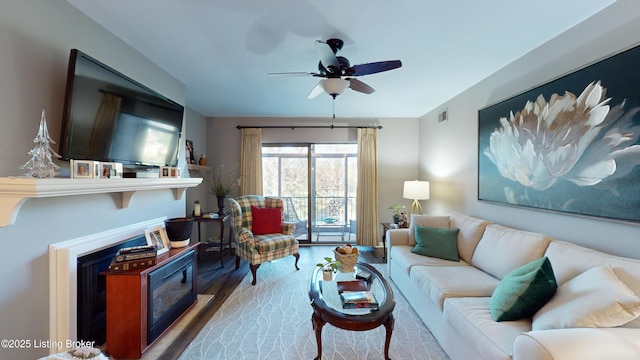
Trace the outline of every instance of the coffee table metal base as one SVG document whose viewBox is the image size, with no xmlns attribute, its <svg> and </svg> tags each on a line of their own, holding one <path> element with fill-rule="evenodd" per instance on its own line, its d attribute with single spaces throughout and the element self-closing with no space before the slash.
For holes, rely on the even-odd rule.
<svg viewBox="0 0 640 360">
<path fill-rule="evenodd" d="M 385 360 L 389 360 L 389 347 L 392 334 L 394 327 L 395 320 L 392 311 L 378 321 L 368 323 L 364 322 L 354 322 L 339 318 L 334 318 L 322 313 L 315 309 L 312 318 L 312 324 L 316 337 L 318 354 L 315 360 L 321 360 L 322 354 L 322 329 L 327 322 L 338 328 L 346 330 L 361 331 L 371 330 L 376 328 L 381 325 L 384 325 L 386 329 L 386 334 L 384 352 Z"/>
</svg>

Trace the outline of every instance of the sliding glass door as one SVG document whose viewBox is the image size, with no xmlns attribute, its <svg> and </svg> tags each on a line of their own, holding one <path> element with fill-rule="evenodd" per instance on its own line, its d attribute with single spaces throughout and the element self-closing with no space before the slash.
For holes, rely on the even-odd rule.
<svg viewBox="0 0 640 360">
<path fill-rule="evenodd" d="M 310 149 L 309 145 L 263 145 L 262 149 L 263 163 L 263 192 L 265 196 L 278 197 L 282 198 L 284 202 L 284 221 L 296 224 L 294 235 L 298 240 L 306 242 L 309 238 L 308 230 L 309 226 L 309 167 L 309 159 Z"/>
<path fill-rule="evenodd" d="M 355 241 L 355 202 L 357 178 L 357 144 L 306 144 L 300 145 L 264 144 L 263 149 L 263 186 L 265 196 L 282 197 L 285 203 L 285 221 L 296 223 L 296 236 L 302 243 L 338 243 Z"/>
</svg>

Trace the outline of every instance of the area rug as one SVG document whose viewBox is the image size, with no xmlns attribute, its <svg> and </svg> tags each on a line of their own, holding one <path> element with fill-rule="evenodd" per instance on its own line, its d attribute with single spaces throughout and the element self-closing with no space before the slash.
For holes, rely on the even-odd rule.
<svg viewBox="0 0 640 360">
<path fill-rule="evenodd" d="M 291 259 L 281 259 L 270 263 L 262 264 L 258 271 L 258 280 L 255 286 L 251 286 L 251 274 L 247 275 L 182 354 L 180 360 L 223 359 L 314 359 L 318 353 L 311 321 L 312 310 L 308 296 L 309 280 L 315 268 L 313 264 L 300 264 L 300 270 L 296 272 Z M 396 304 L 394 311 L 395 325 L 390 345 L 390 357 L 397 360 L 420 359 L 444 360 L 448 358 L 432 335 L 392 283 Z M 325 324 L 322 335 L 323 349 L 322 359 L 354 360 L 359 359 L 384 359 L 385 326 L 367 331 L 347 331 Z M 376 265 L 377 269 L 386 276 L 386 265 Z"/>
</svg>

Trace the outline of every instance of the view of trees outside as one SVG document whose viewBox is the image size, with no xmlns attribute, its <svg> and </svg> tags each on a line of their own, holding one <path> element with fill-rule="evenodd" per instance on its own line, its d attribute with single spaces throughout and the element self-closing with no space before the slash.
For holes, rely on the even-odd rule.
<svg viewBox="0 0 640 360">
<path fill-rule="evenodd" d="M 355 204 L 357 177 L 357 144 L 312 144 L 308 146 L 265 145 L 262 150 L 263 156 L 263 189 L 265 196 L 271 196 L 288 198 L 285 202 L 285 217 L 289 217 L 288 221 L 297 221 L 291 215 L 294 210 L 298 220 L 309 220 L 309 200 L 313 206 L 312 211 L 313 226 L 332 223 L 349 225 L 349 220 L 355 220 Z M 311 152 L 312 169 L 311 174 L 311 197 L 308 196 L 309 186 L 308 156 Z"/>
</svg>

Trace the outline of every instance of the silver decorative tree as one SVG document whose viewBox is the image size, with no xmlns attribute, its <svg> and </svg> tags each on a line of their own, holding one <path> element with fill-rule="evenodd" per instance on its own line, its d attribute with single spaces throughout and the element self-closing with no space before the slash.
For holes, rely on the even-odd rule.
<svg viewBox="0 0 640 360">
<path fill-rule="evenodd" d="M 29 172 L 24 175 L 40 178 L 49 178 L 53 177 L 57 174 L 56 171 L 60 167 L 52 162 L 52 154 L 58 158 L 62 157 L 51 148 L 50 143 L 55 143 L 49 136 L 44 110 L 42 110 L 41 118 L 38 133 L 32 142 L 36 143 L 35 147 L 27 153 L 32 157 L 20 168 L 29 170 Z"/>
</svg>

